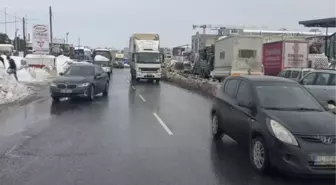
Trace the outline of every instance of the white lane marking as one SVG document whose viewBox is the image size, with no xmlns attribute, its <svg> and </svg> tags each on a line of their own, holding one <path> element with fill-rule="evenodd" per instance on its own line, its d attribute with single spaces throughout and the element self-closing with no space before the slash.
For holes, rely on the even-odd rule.
<svg viewBox="0 0 336 185">
<path fill-rule="evenodd" d="M 168 128 L 168 127 L 163 121 L 157 114 L 153 112 L 153 114 L 157 120 L 158 120 L 162 127 L 166 130 L 169 135 L 173 135 L 172 131 Z"/>
<path fill-rule="evenodd" d="M 136 89 L 135 86 L 131 86 L 133 87 L 131 88 L 135 90 Z"/>
<path fill-rule="evenodd" d="M 140 94 L 139 93 L 139 97 L 143 100 L 141 101 L 146 102 L 145 98 Z"/>
</svg>

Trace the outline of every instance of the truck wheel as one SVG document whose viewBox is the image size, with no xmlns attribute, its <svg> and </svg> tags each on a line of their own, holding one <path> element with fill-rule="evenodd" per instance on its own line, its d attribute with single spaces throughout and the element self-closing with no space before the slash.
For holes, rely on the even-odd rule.
<svg viewBox="0 0 336 185">
<path fill-rule="evenodd" d="M 135 78 L 136 82 L 139 82 L 140 80 L 140 78 Z"/>
</svg>

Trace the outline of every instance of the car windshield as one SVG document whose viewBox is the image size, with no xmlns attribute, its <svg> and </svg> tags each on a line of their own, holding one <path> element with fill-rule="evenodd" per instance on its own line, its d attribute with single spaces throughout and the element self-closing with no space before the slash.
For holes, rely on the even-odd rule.
<svg viewBox="0 0 336 185">
<path fill-rule="evenodd" d="M 256 90 L 262 107 L 268 109 L 286 109 L 290 110 L 303 109 L 301 108 L 308 109 L 321 110 L 321 107 L 317 100 L 309 93 L 304 88 L 297 85 L 285 84 L 275 84 L 271 85 L 256 86 Z"/>
<path fill-rule="evenodd" d="M 158 53 L 137 53 L 137 63 L 160 63 L 160 58 Z"/>
<path fill-rule="evenodd" d="M 93 76 L 94 74 L 94 67 L 92 66 L 71 66 L 65 71 L 64 76 Z"/>
</svg>

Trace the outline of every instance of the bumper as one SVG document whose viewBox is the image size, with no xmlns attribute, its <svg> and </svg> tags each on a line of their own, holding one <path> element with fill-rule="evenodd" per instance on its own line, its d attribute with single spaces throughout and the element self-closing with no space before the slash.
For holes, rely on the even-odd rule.
<svg viewBox="0 0 336 185">
<path fill-rule="evenodd" d="M 286 144 L 281 142 L 275 138 L 268 141 L 270 163 L 276 168 L 287 173 L 290 173 L 299 175 L 330 176 L 334 176 L 336 171 L 335 170 L 335 166 L 329 165 L 314 165 L 314 160 L 315 156 L 336 156 L 334 145 L 335 144 L 327 145 L 320 143 L 310 143 L 302 141 L 298 139 L 300 146 L 298 147 Z"/>
<path fill-rule="evenodd" d="M 89 87 L 78 87 L 74 89 L 68 89 L 72 91 L 65 93 L 61 91 L 64 89 L 60 89 L 55 87 L 50 87 L 50 92 L 51 96 L 60 97 L 88 97 L 89 95 Z"/>
<path fill-rule="evenodd" d="M 141 73 L 137 72 L 136 74 L 136 78 L 147 79 L 161 79 L 161 73 Z"/>
</svg>

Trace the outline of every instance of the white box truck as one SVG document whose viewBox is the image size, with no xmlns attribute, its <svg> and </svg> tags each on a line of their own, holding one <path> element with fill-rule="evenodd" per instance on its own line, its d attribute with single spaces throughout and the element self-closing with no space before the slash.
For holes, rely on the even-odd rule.
<svg viewBox="0 0 336 185">
<path fill-rule="evenodd" d="M 141 79 L 146 79 L 160 81 L 161 77 L 161 63 L 162 63 L 161 59 L 162 57 L 160 51 L 160 40 L 158 34 L 144 33 L 136 33 L 131 36 L 129 42 L 130 54 L 131 58 L 130 67 L 130 71 L 132 79 L 138 81 Z"/>
<path fill-rule="evenodd" d="M 228 76 L 233 75 L 237 76 L 242 75 L 263 75 L 262 58 L 263 38 L 259 36 L 248 36 L 238 35 L 236 36 L 223 36 L 218 39 L 215 44 L 215 54 L 214 69 L 211 73 L 211 76 L 216 79 L 221 80 Z"/>
</svg>

